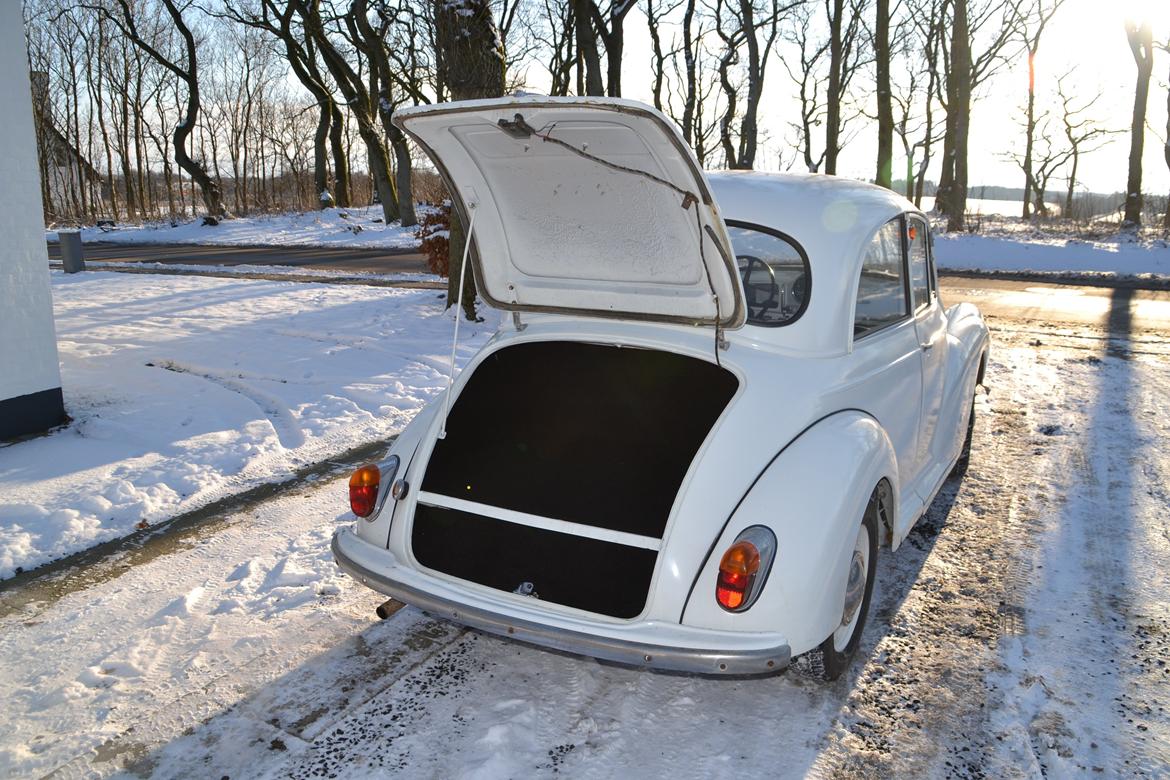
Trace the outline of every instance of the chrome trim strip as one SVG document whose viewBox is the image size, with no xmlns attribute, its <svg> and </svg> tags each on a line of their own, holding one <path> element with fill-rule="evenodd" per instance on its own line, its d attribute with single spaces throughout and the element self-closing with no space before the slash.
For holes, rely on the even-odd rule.
<svg viewBox="0 0 1170 780">
<path fill-rule="evenodd" d="M 661 539 L 529 514 L 425 491 L 420 491 L 417 500 L 421 504 L 479 515 L 511 523 L 587 538 L 650 550 L 656 552 L 661 549 Z"/>
<path fill-rule="evenodd" d="M 734 650 L 699 649 L 634 642 L 553 627 L 496 613 L 435 596 L 364 567 L 345 555 L 340 546 L 339 539 L 344 530 L 334 534 L 331 547 L 335 560 L 341 569 L 370 588 L 437 616 L 493 634 L 567 652 L 636 666 L 709 675 L 755 675 L 779 672 L 789 665 L 792 652 L 787 644 L 762 649 Z"/>
</svg>

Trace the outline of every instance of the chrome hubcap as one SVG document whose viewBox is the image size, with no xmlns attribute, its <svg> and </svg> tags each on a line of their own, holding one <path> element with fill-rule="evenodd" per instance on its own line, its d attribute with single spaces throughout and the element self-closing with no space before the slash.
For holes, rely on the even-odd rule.
<svg viewBox="0 0 1170 780">
<path fill-rule="evenodd" d="M 870 552 L 870 542 L 866 527 L 863 523 L 859 528 L 846 574 L 845 592 L 841 622 L 833 635 L 833 646 L 839 652 L 843 652 L 848 646 L 854 635 L 866 589 Z"/>
<path fill-rule="evenodd" d="M 864 595 L 866 571 L 866 564 L 861 551 L 855 550 L 850 563 L 844 603 L 843 615 L 841 624 L 846 625 L 850 623 L 860 606 Z"/>
</svg>

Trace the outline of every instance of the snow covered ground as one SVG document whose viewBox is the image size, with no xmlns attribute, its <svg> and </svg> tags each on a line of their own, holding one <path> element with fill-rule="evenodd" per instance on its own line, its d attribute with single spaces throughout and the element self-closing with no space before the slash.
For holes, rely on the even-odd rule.
<svg viewBox="0 0 1170 780">
<path fill-rule="evenodd" d="M 201 219 L 180 222 L 174 226 L 165 222 L 127 225 L 119 225 L 109 230 L 92 227 L 81 228 L 82 242 L 147 243 L 245 246 L 261 245 L 282 246 L 310 246 L 407 249 L 418 247 L 414 227 L 403 228 L 397 223 L 383 224 L 380 205 L 345 209 L 335 208 L 309 212 L 267 215 L 227 219 L 214 226 L 203 225 Z M 57 230 L 46 231 L 47 241 L 58 241 Z"/>
<path fill-rule="evenodd" d="M 937 233 L 935 245 L 939 269 L 953 271 L 966 270 L 1000 272 L 1028 271 L 1056 275 L 1121 276 L 1154 276 L 1170 279 L 1170 243 L 1159 238 L 1140 241 L 1117 235 L 1095 239 L 1086 239 L 1064 236 L 1049 236 L 1035 232 L 997 231 L 991 235 Z"/>
<path fill-rule="evenodd" d="M 898 553 L 882 552 L 872 614 L 853 673 L 828 687 L 791 671 L 764 679 L 716 680 L 638 671 L 477 635 L 404 608 L 382 623 L 372 617 L 379 597 L 336 571 L 327 548 L 346 495 L 342 479 L 313 484 L 242 511 L 215 530 L 132 567 L 113 561 L 69 587 L 51 588 L 23 604 L 0 594 L 0 776 L 152 775 L 158 777 L 518 777 L 522 776 L 655 777 L 1165 777 L 1170 770 L 1170 717 L 1164 707 L 1170 683 L 1170 540 L 1169 495 L 1170 333 L 1107 337 L 1101 330 L 995 320 L 989 395 L 980 398 L 973 460 L 962 481 L 950 481 Z M 266 284 L 272 296 L 286 294 L 285 286 Z"/>
<path fill-rule="evenodd" d="M 52 279 L 66 408 L 73 422 L 48 436 L 0 447 L 0 579 L 265 482 L 284 477 L 300 467 L 393 434 L 445 385 L 453 320 L 436 291 L 182 276 L 133 275 L 99 272 L 71 275 L 53 271 Z M 494 321 L 462 329 L 460 359 L 470 356 L 494 329 Z"/>
</svg>

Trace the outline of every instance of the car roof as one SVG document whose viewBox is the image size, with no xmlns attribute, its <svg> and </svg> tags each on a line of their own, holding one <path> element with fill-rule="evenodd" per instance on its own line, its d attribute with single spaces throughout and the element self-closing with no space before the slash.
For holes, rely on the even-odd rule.
<svg viewBox="0 0 1170 780">
<path fill-rule="evenodd" d="M 808 257 L 811 273 L 810 301 L 804 314 L 790 325 L 777 328 L 750 327 L 753 337 L 799 354 L 826 356 L 850 351 L 857 282 L 865 250 L 877 229 L 903 212 L 921 213 L 910 201 L 885 188 L 847 178 L 818 174 L 768 173 L 748 171 L 719 171 L 706 174 L 724 220 L 752 223 L 781 232 L 799 243 Z"/>
</svg>

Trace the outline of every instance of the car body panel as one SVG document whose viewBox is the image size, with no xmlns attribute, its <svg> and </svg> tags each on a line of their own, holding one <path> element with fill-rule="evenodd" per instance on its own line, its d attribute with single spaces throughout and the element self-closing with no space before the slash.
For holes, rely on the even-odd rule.
<svg viewBox="0 0 1170 780">
<path fill-rule="evenodd" d="M 454 405 L 479 364 L 497 351 L 530 341 L 575 341 L 669 351 L 721 365 L 737 377 L 740 385 L 697 451 L 671 506 L 643 612 L 630 620 L 608 617 L 479 585 L 421 566 L 411 552 L 412 520 L 419 493 L 412 487 L 401 500 L 389 499 L 377 515 L 338 535 L 339 562 L 380 590 L 457 614 L 460 602 L 474 608 L 468 624 L 560 648 L 628 662 L 648 645 L 681 649 L 668 668 L 719 674 L 769 660 L 775 669 L 785 651 L 797 653 L 814 648 L 840 621 L 847 566 L 862 513 L 879 484 L 888 487 L 880 539 L 896 549 L 936 494 L 960 454 L 976 384 L 988 349 L 988 331 L 976 308 L 965 303 L 944 310 L 935 279 L 928 305 L 893 324 L 854 339 L 853 318 L 862 258 L 872 237 L 891 219 L 921 215 L 911 204 L 886 190 L 833 177 L 735 173 L 708 177 L 726 219 L 780 231 L 801 243 L 812 270 L 812 295 L 798 320 L 778 328 L 749 324 L 731 332 L 638 317 L 616 319 L 591 312 L 536 311 L 504 325 L 468 364 L 448 392 Z M 728 612 L 715 603 L 714 588 L 721 553 L 750 525 L 766 525 L 776 536 L 778 553 L 759 598 L 745 612 Z M 406 429 L 391 449 L 403 461 L 398 477 L 417 487 L 442 429 L 445 396 L 438 397 Z M 711 643 L 736 658 L 729 667 L 712 669 Z M 489 110 L 506 116 L 505 107 L 494 103 Z"/>
<path fill-rule="evenodd" d="M 833 630 L 841 615 L 830 606 L 840 604 L 844 596 L 846 563 L 852 551 L 857 524 L 875 486 L 882 480 L 896 480 L 896 465 L 893 447 L 879 424 L 865 412 L 849 409 L 827 415 L 797 437 L 771 462 L 738 505 L 698 575 L 684 617 L 684 624 L 730 631 L 776 629 L 786 636 L 795 655 L 813 648 Z M 717 604 L 712 587 L 700 584 L 715 582 L 720 555 L 745 528 L 761 524 L 773 530 L 778 540 L 778 552 L 761 594 L 752 608 L 742 614 L 727 612 Z M 858 477 L 842 483 L 842 473 Z"/>
</svg>

